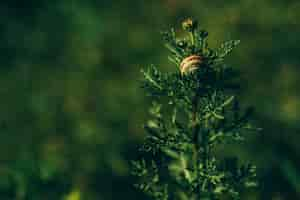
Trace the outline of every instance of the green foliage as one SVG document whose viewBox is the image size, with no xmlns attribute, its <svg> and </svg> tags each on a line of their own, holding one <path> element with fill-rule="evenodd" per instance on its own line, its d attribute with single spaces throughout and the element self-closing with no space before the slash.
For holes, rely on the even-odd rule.
<svg viewBox="0 0 300 200">
<path fill-rule="evenodd" d="M 229 41 L 222 44 L 219 49 L 210 49 L 207 40 L 208 33 L 198 27 L 196 21 L 188 20 L 183 23 L 183 29 L 187 31 L 187 36 L 182 39 L 177 38 L 174 30 L 162 34 L 167 43 L 166 46 L 171 52 L 170 60 L 175 63 L 179 70 L 172 73 L 162 73 L 154 66 L 142 71 L 144 76 L 143 87 L 149 96 L 154 100 L 150 110 L 151 119 L 144 126 L 147 133 L 146 141 L 141 149 L 142 160 L 133 161 L 133 174 L 138 177 L 140 181 L 136 186 L 145 193 L 158 200 L 175 199 L 189 200 L 198 199 L 224 199 L 228 197 L 232 199 L 240 199 L 240 193 L 246 188 L 256 186 L 256 175 L 254 166 L 250 164 L 240 164 L 236 157 L 221 159 L 216 152 L 216 148 L 227 142 L 244 140 L 244 135 L 250 131 L 258 131 L 249 122 L 250 109 L 243 112 L 240 108 L 238 98 L 235 94 L 238 87 L 233 69 L 223 64 L 224 59 L 234 48 L 240 42 L 237 40 Z M 202 59 L 196 70 L 189 73 L 180 73 L 181 60 L 193 55 L 200 55 Z"/>
<path fill-rule="evenodd" d="M 161 38 L 157 31 L 190 13 L 201 20 L 201 25 L 209 30 L 209 47 L 218 47 L 217 41 L 225 41 L 232 38 L 240 38 L 242 42 L 237 51 L 225 58 L 227 62 L 235 65 L 242 73 L 241 87 L 245 87 L 239 99 L 245 104 L 255 105 L 256 111 L 255 115 L 264 131 L 256 137 L 247 136 L 247 142 L 242 145 L 225 145 L 224 149 L 218 149 L 218 156 L 238 153 L 239 158 L 246 161 L 251 160 L 259 165 L 262 186 L 243 193 L 243 199 L 270 199 L 293 200 L 300 199 L 299 127 L 300 111 L 300 61 L 299 57 L 300 45 L 300 2 L 296 0 L 260 1 L 181 1 L 177 0 L 167 1 L 156 0 L 150 1 L 125 0 L 119 1 L 104 0 L 98 1 L 81 0 L 37 1 L 2 0 L 0 4 L 1 17 L 0 21 L 1 65 L 1 101 L 0 105 L 1 133 L 0 200 L 26 199 L 33 200 L 79 200 L 145 199 L 142 193 L 136 191 L 132 186 L 133 179 L 128 173 L 128 161 L 136 157 L 135 147 L 143 137 L 140 124 L 145 120 L 147 113 L 143 110 L 148 103 L 138 90 L 136 80 L 139 75 L 140 64 L 155 63 L 159 67 L 159 71 L 176 71 L 166 58 L 166 51 L 159 42 Z"/>
</svg>

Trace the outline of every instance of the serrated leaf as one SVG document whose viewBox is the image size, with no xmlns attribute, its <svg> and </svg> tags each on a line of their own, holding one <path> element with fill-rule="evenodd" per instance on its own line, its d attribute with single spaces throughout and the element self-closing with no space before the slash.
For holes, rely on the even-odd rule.
<svg viewBox="0 0 300 200">
<path fill-rule="evenodd" d="M 154 86 L 161 90 L 162 88 L 162 87 L 152 75 L 153 74 L 154 74 L 158 75 L 158 71 L 154 68 L 152 67 L 150 68 L 146 71 L 142 69 L 141 71 L 143 74 L 146 80 Z"/>
<path fill-rule="evenodd" d="M 240 40 L 229 40 L 231 41 L 224 42 L 221 46 L 217 51 L 217 54 L 219 58 L 223 58 L 231 52 L 234 48 L 235 47 L 240 43 Z"/>
</svg>

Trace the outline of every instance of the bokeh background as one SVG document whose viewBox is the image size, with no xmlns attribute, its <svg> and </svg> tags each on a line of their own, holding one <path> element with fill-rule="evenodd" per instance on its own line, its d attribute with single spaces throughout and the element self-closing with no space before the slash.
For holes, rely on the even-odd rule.
<svg viewBox="0 0 300 200">
<path fill-rule="evenodd" d="M 244 104 L 255 105 L 257 124 L 264 129 L 260 134 L 251 136 L 248 141 L 229 150 L 246 161 L 255 163 L 258 167 L 260 187 L 244 194 L 243 199 L 286 200 L 300 199 L 300 84 L 300 0 L 217 0 L 153 0 L 149 1 L 127 0 L 1 0 L 0 5 L 0 178 L 0 200 L 90 200 L 147 199 L 132 187 L 133 180 L 129 173 L 129 160 L 135 157 L 137 148 L 144 136 L 142 124 L 147 117 L 147 107 L 149 103 L 139 85 L 141 67 L 145 67 L 154 64 L 164 71 L 171 71 L 175 68 L 167 59 L 168 52 L 163 46 L 160 31 L 174 27 L 179 30 L 181 20 L 191 16 L 198 19 L 202 27 L 209 31 L 211 45 L 215 46 L 224 40 L 233 39 L 241 39 L 241 44 L 226 61 L 241 71 L 244 89 L 242 95 Z"/>
</svg>

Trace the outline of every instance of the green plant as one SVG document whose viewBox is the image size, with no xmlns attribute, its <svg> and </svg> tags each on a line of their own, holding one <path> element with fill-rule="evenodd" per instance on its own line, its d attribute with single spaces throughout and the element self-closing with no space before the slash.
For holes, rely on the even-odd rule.
<svg viewBox="0 0 300 200">
<path fill-rule="evenodd" d="M 160 200 L 175 199 L 189 200 L 198 199 L 204 200 L 227 199 L 241 199 L 240 193 L 246 188 L 257 185 L 255 179 L 255 168 L 252 164 L 240 165 L 237 158 L 219 158 L 217 151 L 222 145 L 231 141 L 242 141 L 244 133 L 251 131 L 257 131 L 249 122 L 250 109 L 240 109 L 238 98 L 235 94 L 239 87 L 237 80 L 238 76 L 233 69 L 223 64 L 224 59 L 240 41 L 234 40 L 223 43 L 219 49 L 209 49 L 207 39 L 208 33 L 198 27 L 198 23 L 190 19 L 183 22 L 183 29 L 187 32 L 187 36 L 181 39 L 177 38 L 174 30 L 162 33 L 167 47 L 171 52 L 170 60 L 178 67 L 178 71 L 174 73 L 163 73 L 153 66 L 142 72 L 144 76 L 143 87 L 151 97 L 153 101 L 150 111 L 151 118 L 144 127 L 147 132 L 146 140 L 141 149 L 141 159 L 133 162 L 132 174 L 138 177 L 139 182 L 136 186 L 154 199 Z"/>
</svg>

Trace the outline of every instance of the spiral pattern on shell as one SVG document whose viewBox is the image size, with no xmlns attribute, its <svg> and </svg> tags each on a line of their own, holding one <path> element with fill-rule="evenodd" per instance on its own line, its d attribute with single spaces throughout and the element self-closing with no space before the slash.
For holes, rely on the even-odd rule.
<svg viewBox="0 0 300 200">
<path fill-rule="evenodd" d="M 199 55 L 192 55 L 188 57 L 184 59 L 183 59 L 180 65 L 180 70 L 182 74 L 188 73 L 193 71 L 197 69 L 203 61 L 202 57 Z"/>
</svg>

